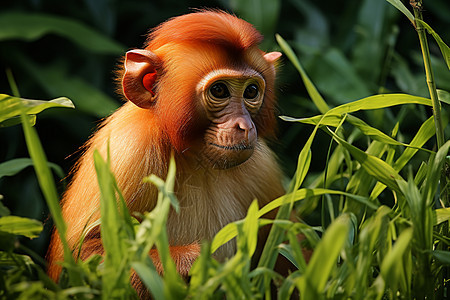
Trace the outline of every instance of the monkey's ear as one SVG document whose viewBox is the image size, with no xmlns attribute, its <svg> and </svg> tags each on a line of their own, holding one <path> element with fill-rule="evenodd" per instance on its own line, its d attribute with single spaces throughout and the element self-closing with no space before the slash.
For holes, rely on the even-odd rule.
<svg viewBox="0 0 450 300">
<path fill-rule="evenodd" d="M 264 59 L 265 57 L 266 61 L 273 65 L 274 64 L 275 64 L 278 59 L 282 56 L 282 53 L 278 52 L 271 52 L 264 54 Z"/>
<path fill-rule="evenodd" d="M 123 90 L 125 97 L 136 105 L 142 108 L 149 108 L 152 106 L 155 96 L 154 85 L 157 79 L 158 70 L 161 64 L 160 60 L 157 55 L 150 51 L 139 49 L 131 50 L 126 53 L 124 65 L 125 69 L 122 81 Z"/>
</svg>

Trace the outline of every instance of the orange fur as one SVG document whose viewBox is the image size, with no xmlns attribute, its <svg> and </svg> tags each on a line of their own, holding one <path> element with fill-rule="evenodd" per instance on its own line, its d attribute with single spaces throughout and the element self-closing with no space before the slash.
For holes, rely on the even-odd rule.
<svg viewBox="0 0 450 300">
<path fill-rule="evenodd" d="M 202 11 L 170 19 L 150 33 L 146 49 L 157 55 L 163 63 L 154 88 L 155 97 L 150 108 L 144 110 L 129 101 L 103 122 L 101 126 L 86 145 L 85 152 L 73 170 L 73 179 L 63 197 L 62 204 L 63 215 L 68 225 L 67 237 L 70 245 L 74 250 L 77 246 L 84 227 L 99 218 L 99 191 L 93 161 L 93 153 L 96 148 L 105 158 L 108 142 L 110 146 L 111 166 L 131 212 L 143 212 L 151 210 L 156 203 L 157 191 L 152 185 L 142 183 L 142 178 L 152 173 L 165 179 L 170 154 L 174 149 L 177 168 L 175 192 L 180 203 L 180 213 L 170 211 L 167 223 L 169 241 L 172 255 L 180 273 L 187 276 L 190 266 L 200 252 L 198 243 L 205 239 L 211 239 L 225 225 L 244 217 L 251 202 L 257 198 L 261 207 L 284 193 L 280 179 L 282 175 L 274 155 L 265 143 L 265 138 L 273 136 L 276 122 L 274 113 L 275 105 L 274 88 L 275 74 L 273 65 L 263 57 L 264 53 L 256 47 L 263 37 L 250 24 L 231 15 L 218 11 Z M 227 169 L 214 169 L 198 160 L 197 143 L 210 123 L 198 98 L 197 85 L 205 74 L 218 69 L 229 68 L 236 70 L 246 70 L 250 66 L 265 79 L 264 101 L 259 111 L 252 117 L 258 133 L 258 137 L 253 154 L 248 160 L 235 167 Z M 62 247 L 57 232 L 53 234 L 47 257 L 49 262 L 49 275 L 56 280 L 61 269 L 56 262 L 63 259 Z M 87 258 L 94 253 L 103 254 L 98 230 L 87 238 L 82 248 L 81 259 Z M 214 254 L 217 259 L 222 260 L 234 253 L 235 245 L 230 241 Z M 157 254 L 150 252 L 152 259 L 158 264 Z"/>
</svg>

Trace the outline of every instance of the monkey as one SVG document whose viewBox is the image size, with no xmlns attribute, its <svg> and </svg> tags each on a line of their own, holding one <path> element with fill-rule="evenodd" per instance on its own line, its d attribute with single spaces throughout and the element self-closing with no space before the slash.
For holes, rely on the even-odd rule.
<svg viewBox="0 0 450 300">
<path fill-rule="evenodd" d="M 166 222 L 171 255 L 181 276 L 187 277 L 193 261 L 199 256 L 201 240 L 211 240 L 218 231 L 227 224 L 244 218 L 251 202 L 257 198 L 260 208 L 285 193 L 281 180 L 283 175 L 276 156 L 268 146 L 267 142 L 276 137 L 276 111 L 275 84 L 277 63 L 282 53 L 277 52 L 264 52 L 258 47 L 263 37 L 252 25 L 236 16 L 220 10 L 201 10 L 169 19 L 150 31 L 143 49 L 132 49 L 127 52 L 118 76 L 125 103 L 102 123 L 85 145 L 83 152 L 72 171 L 72 179 L 61 200 L 63 216 L 68 226 L 67 239 L 73 250 L 77 247 L 84 228 L 100 218 L 99 209 L 100 194 L 93 162 L 93 154 L 96 149 L 105 157 L 109 146 L 111 168 L 131 212 L 145 213 L 156 205 L 157 189 L 142 180 L 151 173 L 165 179 L 172 152 L 177 165 L 175 191 L 180 207 L 179 212 L 171 211 Z M 54 230 L 47 255 L 49 276 L 56 280 L 62 269 L 57 263 L 64 257 L 59 235 Z M 102 254 L 100 231 L 97 227 L 86 235 L 81 250 L 81 260 L 95 254 Z M 233 240 L 218 249 L 214 254 L 215 259 L 222 260 L 234 254 L 236 246 Z M 152 249 L 150 255 L 158 271 L 163 272 L 157 253 Z"/>
</svg>

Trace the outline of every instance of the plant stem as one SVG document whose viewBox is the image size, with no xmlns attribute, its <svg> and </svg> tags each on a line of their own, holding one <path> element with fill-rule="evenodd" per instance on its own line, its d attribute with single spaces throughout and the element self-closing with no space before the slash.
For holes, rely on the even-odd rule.
<svg viewBox="0 0 450 300">
<path fill-rule="evenodd" d="M 435 125 L 438 150 L 445 142 L 444 129 L 442 123 L 440 101 L 439 103 L 433 72 L 431 66 L 430 54 L 425 29 L 420 22 L 415 22 L 415 26 L 418 34 L 422 52 L 427 84 L 432 102 Z M 447 166 L 445 164 L 441 172 L 440 182 L 441 190 L 441 202 L 444 207 L 449 207 L 450 203 L 447 181 L 446 170 Z M 410 2 L 413 7 L 415 19 L 423 21 L 422 12 L 422 6 L 423 8 L 422 0 L 413 1 Z"/>
<path fill-rule="evenodd" d="M 423 57 L 427 83 L 433 107 L 433 112 L 435 120 L 436 133 L 437 141 L 438 149 L 445 143 L 443 126 L 442 122 L 440 104 L 438 98 L 433 72 L 431 67 L 431 63 L 428 44 L 425 29 L 419 22 L 415 22 L 416 29 L 418 34 Z M 415 18 L 419 20 L 423 20 L 422 15 L 422 0 L 418 0 L 413 6 Z"/>
<path fill-rule="evenodd" d="M 445 142 L 444 129 L 442 124 L 440 103 L 438 97 L 432 69 L 428 44 L 425 29 L 420 22 L 414 22 L 418 35 L 422 52 L 427 84 L 432 102 L 434 119 L 435 119 L 435 125 L 438 150 Z M 441 172 L 440 180 L 441 194 L 441 202 L 442 206 L 447 207 L 449 206 L 449 197 L 446 172 L 446 164 L 445 162 Z M 444 268 L 437 273 L 437 286 L 436 297 L 440 299 L 444 296 L 445 290 L 445 280 L 448 269 Z M 412 5 L 415 19 L 422 21 L 423 19 L 422 12 L 423 4 L 423 0 L 410 0 L 410 4 Z M 448 222 L 444 222 L 438 229 L 439 232 L 448 238 L 449 233 L 448 226 Z M 444 243 L 440 242 L 437 247 L 437 248 L 445 251 L 447 247 Z"/>
</svg>

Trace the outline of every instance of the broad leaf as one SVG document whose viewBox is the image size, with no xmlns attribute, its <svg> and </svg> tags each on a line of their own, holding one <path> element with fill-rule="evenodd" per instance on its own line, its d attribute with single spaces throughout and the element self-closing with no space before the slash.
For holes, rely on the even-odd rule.
<svg viewBox="0 0 450 300">
<path fill-rule="evenodd" d="M 0 127 L 6 126 L 6 124 L 9 125 L 20 123 L 20 115 L 22 111 L 25 115 L 31 116 L 35 115 L 44 110 L 49 108 L 56 107 L 74 108 L 73 103 L 67 98 L 63 97 L 48 101 L 27 99 L 19 98 L 11 96 L 4 94 L 0 94 Z M 16 120 L 9 123 L 5 123 L 12 120 Z M 34 125 L 34 122 L 31 123 Z"/>
<path fill-rule="evenodd" d="M 43 226 L 41 222 L 33 219 L 26 218 L 15 216 L 5 216 L 0 218 L 0 231 L 5 232 L 16 235 L 22 235 L 30 238 L 34 238 L 38 236 L 42 230 Z"/>
</svg>

